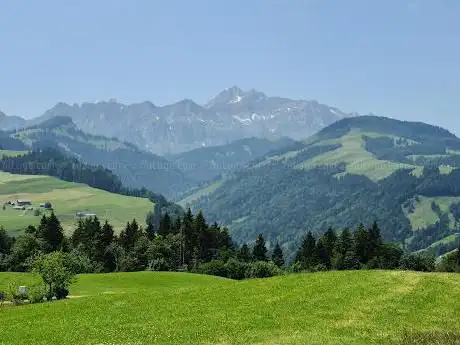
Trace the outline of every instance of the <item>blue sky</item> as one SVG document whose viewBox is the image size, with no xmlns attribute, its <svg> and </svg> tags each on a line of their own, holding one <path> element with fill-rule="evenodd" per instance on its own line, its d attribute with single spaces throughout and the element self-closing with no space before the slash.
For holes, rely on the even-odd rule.
<svg viewBox="0 0 460 345">
<path fill-rule="evenodd" d="M 131 1 L 101 0 L 57 1 L 0 0 L 0 109 L 8 114 L 29 117 L 37 116 L 59 101 L 74 103 L 115 98 L 123 102 L 137 102 L 145 100 L 161 105 L 187 98 L 203 103 L 226 87 L 237 85 L 244 89 L 254 88 L 267 94 L 317 100 L 349 112 L 354 111 L 410 120 L 419 120 L 441 125 L 460 134 L 460 1 L 456 0 L 283 0 L 160 0 Z"/>
</svg>

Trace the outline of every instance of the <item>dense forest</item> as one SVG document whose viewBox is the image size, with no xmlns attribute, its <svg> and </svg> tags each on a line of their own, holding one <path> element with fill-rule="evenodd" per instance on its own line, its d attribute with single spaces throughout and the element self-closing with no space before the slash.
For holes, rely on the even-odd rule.
<svg viewBox="0 0 460 345">
<path fill-rule="evenodd" d="M 432 271 L 436 269 L 451 272 L 460 271 L 460 250 L 447 255 L 436 268 L 434 256 L 406 252 L 397 245 L 385 242 L 382 237 L 378 225 L 374 222 L 368 229 L 361 224 L 353 231 L 346 228 L 337 233 L 331 227 L 321 236 L 317 238 L 310 232 L 305 235 L 292 261 L 288 262 L 285 258 L 281 246 L 277 243 L 271 251 L 267 247 L 263 235 L 259 234 L 253 245 L 243 244 L 239 246 L 233 241 L 227 229 L 215 224 L 208 224 L 201 211 L 195 215 L 188 209 L 182 217 L 173 218 L 166 212 L 161 218 L 159 225 L 149 222 L 146 228 L 140 227 L 136 220 L 127 223 L 125 228 L 119 235 L 115 234 L 111 225 L 106 221 L 102 224 L 96 216 L 79 220 L 74 231 L 70 237 L 65 236 L 59 221 L 53 213 L 43 216 L 38 227 L 28 226 L 24 233 L 16 238 L 10 237 L 4 229 L 0 229 L 0 271 L 28 271 L 36 258 L 43 254 L 49 254 L 57 251 L 69 253 L 76 273 L 112 272 L 117 271 L 186 271 L 223 276 L 235 279 L 271 276 L 281 274 L 285 271 L 298 272 L 308 271 L 372 269 L 404 269 L 422 271 Z"/>
</svg>

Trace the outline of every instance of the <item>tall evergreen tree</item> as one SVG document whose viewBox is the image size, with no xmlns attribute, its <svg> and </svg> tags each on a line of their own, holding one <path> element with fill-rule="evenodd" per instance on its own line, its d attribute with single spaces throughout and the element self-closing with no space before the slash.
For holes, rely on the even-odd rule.
<svg viewBox="0 0 460 345">
<path fill-rule="evenodd" d="M 272 259 L 273 263 L 279 267 L 285 266 L 284 265 L 285 261 L 282 249 L 279 243 L 277 241 L 277 244 L 276 244 L 272 254 Z"/>
<path fill-rule="evenodd" d="M 383 244 L 383 240 L 381 234 L 380 229 L 377 223 L 377 221 L 374 221 L 372 227 L 369 229 L 368 234 L 368 241 L 369 239 L 368 248 L 368 260 L 378 257 L 380 254 L 380 250 Z"/>
<path fill-rule="evenodd" d="M 267 261 L 267 250 L 264 238 L 262 234 L 259 234 L 254 245 L 252 254 L 254 262 L 255 261 Z"/>
<path fill-rule="evenodd" d="M 250 250 L 247 244 L 245 243 L 244 243 L 239 250 L 237 254 L 237 258 L 238 260 L 243 262 L 247 262 L 247 263 L 251 261 L 251 255 Z"/>
<path fill-rule="evenodd" d="M 161 218 L 160 220 L 160 224 L 158 232 L 158 234 L 164 237 L 168 235 L 171 231 L 172 224 L 171 219 L 167 211 Z"/>
<path fill-rule="evenodd" d="M 298 251 L 295 258 L 295 262 L 300 264 L 304 268 L 312 268 L 317 265 L 318 262 L 316 250 L 316 240 L 313 235 L 311 231 L 309 231 L 302 242 L 301 246 Z"/>
<path fill-rule="evenodd" d="M 44 253 L 48 253 L 62 249 L 64 241 L 64 235 L 62 227 L 58 219 L 52 211 L 50 216 L 43 215 L 40 224 L 38 228 L 37 237 L 41 241 Z"/>
<path fill-rule="evenodd" d="M 124 230 L 120 233 L 119 240 L 121 247 L 127 252 L 128 252 L 132 251 L 136 242 L 140 235 L 139 228 L 139 227 L 135 219 L 130 223 L 128 222 Z"/>
<path fill-rule="evenodd" d="M 0 227 L 0 254 L 6 254 L 10 252 L 11 248 L 13 245 L 13 240 L 7 233 L 5 229 L 1 226 Z"/>
<path fill-rule="evenodd" d="M 369 234 L 366 230 L 363 224 L 359 224 L 358 228 L 357 229 L 354 234 L 354 238 L 355 252 L 356 256 L 360 263 L 365 264 L 369 261 Z"/>
<path fill-rule="evenodd" d="M 328 228 L 328 229 L 324 234 L 321 239 L 323 245 L 328 259 L 326 260 L 329 262 L 327 266 L 329 268 L 331 268 L 331 261 L 333 257 L 335 246 L 336 248 L 338 238 L 336 234 L 332 228 Z"/>
</svg>

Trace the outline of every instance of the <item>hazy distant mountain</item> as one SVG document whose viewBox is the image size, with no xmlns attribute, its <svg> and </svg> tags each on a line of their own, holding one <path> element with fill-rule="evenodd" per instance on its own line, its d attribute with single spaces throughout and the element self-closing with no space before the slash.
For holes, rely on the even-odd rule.
<svg viewBox="0 0 460 345">
<path fill-rule="evenodd" d="M 226 144 L 237 140 L 250 137 L 277 138 L 287 136 L 296 139 L 304 138 L 334 122 L 348 116 L 337 108 L 326 106 L 315 101 L 293 100 L 277 97 L 269 97 L 262 93 L 254 90 L 244 91 L 236 86 L 223 91 L 203 106 L 187 99 L 170 105 L 159 107 L 149 102 L 128 105 L 122 104 L 114 100 L 76 105 L 60 103 L 46 112 L 39 118 L 32 120 L 30 124 L 38 123 L 49 117 L 58 116 L 70 116 L 78 127 L 86 132 L 112 137 L 131 142 L 142 148 L 158 154 L 173 154 L 188 151 L 196 148 Z"/>
<path fill-rule="evenodd" d="M 9 130 L 18 128 L 22 127 L 26 125 L 26 120 L 20 117 L 16 116 L 8 116 L 4 113 L 0 111 L 0 130 Z"/>
</svg>

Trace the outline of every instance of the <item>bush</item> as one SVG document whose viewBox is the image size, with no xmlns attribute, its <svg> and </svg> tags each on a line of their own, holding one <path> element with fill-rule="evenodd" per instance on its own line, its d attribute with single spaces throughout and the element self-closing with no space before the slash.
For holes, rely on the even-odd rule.
<svg viewBox="0 0 460 345">
<path fill-rule="evenodd" d="M 41 213 L 40 209 L 35 209 L 33 214 L 35 215 L 33 216 L 40 216 L 41 214 Z"/>
<path fill-rule="evenodd" d="M 281 269 L 274 264 L 270 262 L 260 261 L 256 261 L 258 262 L 251 263 L 249 266 L 248 277 L 251 278 L 264 278 L 271 277 L 279 275 L 280 275 L 284 272 Z"/>
<path fill-rule="evenodd" d="M 28 294 L 28 298 L 30 303 L 39 303 L 43 302 L 46 294 L 46 289 L 44 285 L 40 284 L 36 285 L 34 285 L 29 288 Z"/>
<path fill-rule="evenodd" d="M 239 280 L 243 279 L 247 277 L 248 273 L 249 264 L 240 261 L 232 258 L 226 263 L 227 275 L 228 278 Z"/>
<path fill-rule="evenodd" d="M 16 281 L 12 281 L 8 284 L 8 288 L 7 297 L 9 301 L 16 305 L 19 305 L 23 303 L 27 298 L 27 296 L 19 293 L 18 288 L 19 286 Z"/>
<path fill-rule="evenodd" d="M 431 272 L 435 270 L 435 260 L 434 256 L 430 256 L 425 254 L 415 253 L 404 254 L 401 259 L 400 268 L 407 270 L 427 272 Z"/>
<path fill-rule="evenodd" d="M 69 294 L 69 290 L 67 288 L 63 287 L 57 287 L 54 292 L 54 294 L 57 300 L 61 300 L 66 298 Z"/>
<path fill-rule="evenodd" d="M 223 277 L 227 277 L 229 276 L 228 271 L 226 265 L 223 261 L 218 260 L 214 260 L 209 262 L 198 265 L 197 269 L 196 270 L 197 273 L 211 275 Z"/>
</svg>

